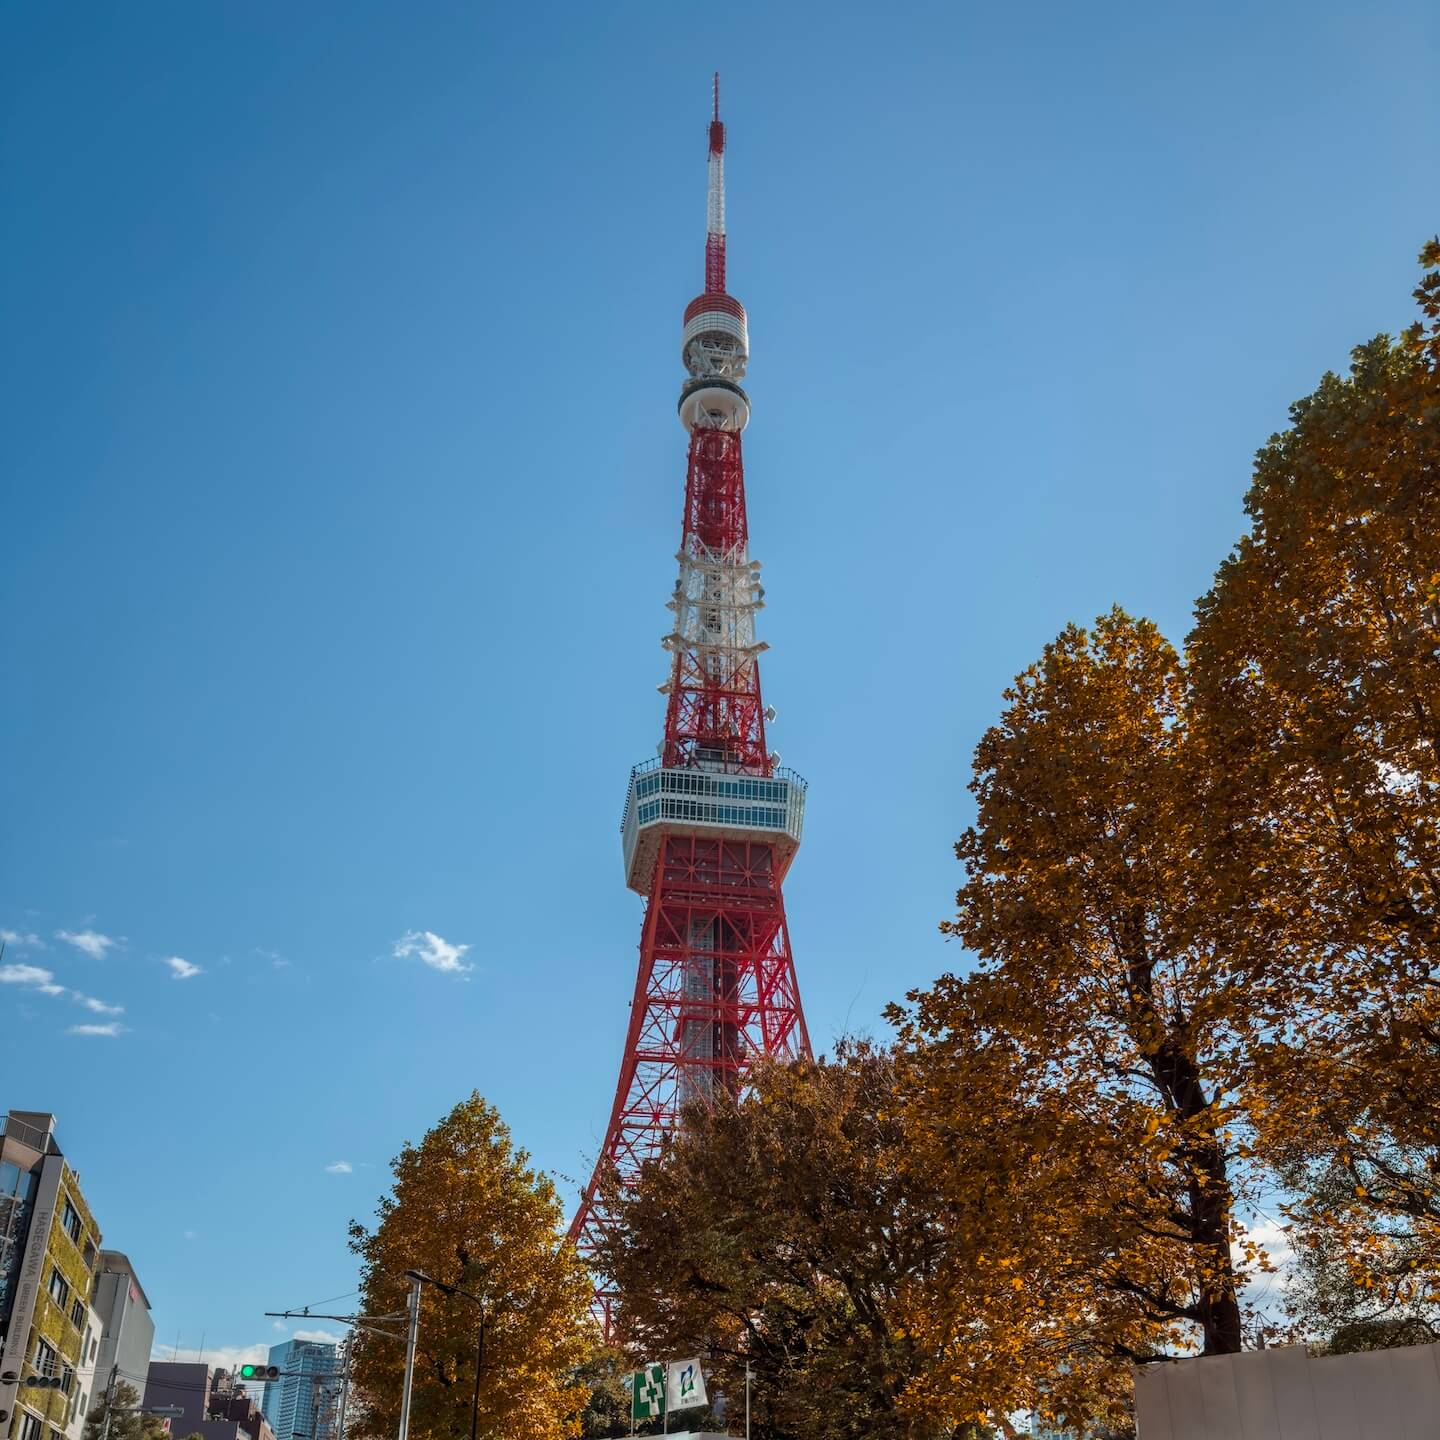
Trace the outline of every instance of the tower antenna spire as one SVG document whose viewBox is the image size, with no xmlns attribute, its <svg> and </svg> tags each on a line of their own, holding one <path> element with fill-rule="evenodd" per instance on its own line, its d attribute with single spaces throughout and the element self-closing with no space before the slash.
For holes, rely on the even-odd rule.
<svg viewBox="0 0 1440 1440">
<path fill-rule="evenodd" d="M 712 117 L 709 128 L 707 220 L 705 276 L 705 292 L 722 295 L 726 289 L 724 156 L 725 130 L 719 111 L 719 74 L 717 70 L 712 81 L 713 102 Z"/>
</svg>

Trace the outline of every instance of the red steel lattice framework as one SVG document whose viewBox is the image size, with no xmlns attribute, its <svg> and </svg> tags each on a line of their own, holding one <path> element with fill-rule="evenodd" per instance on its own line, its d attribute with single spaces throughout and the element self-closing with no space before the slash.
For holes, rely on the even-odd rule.
<svg viewBox="0 0 1440 1440">
<path fill-rule="evenodd" d="M 622 831 L 628 884 L 646 897 L 637 977 L 616 1093 L 602 1150 L 570 1231 L 589 1259 L 609 1222 L 599 1184 L 611 1170 L 623 1181 L 659 1152 L 687 1103 L 739 1089 L 756 1057 L 810 1054 L 785 917 L 782 882 L 799 843 L 806 786 L 768 751 L 761 687 L 753 618 L 763 602 L 757 563 L 749 559 L 742 444 L 750 404 L 741 384 L 749 357 L 745 308 L 725 291 L 724 128 L 719 116 L 717 76 L 710 136 L 705 291 L 685 309 L 682 356 L 689 376 L 682 389 L 678 413 L 690 436 L 679 575 L 671 602 L 676 625 L 663 642 L 671 654 L 664 736 L 658 759 L 633 771 Z M 597 1287 L 596 1312 L 608 1330 L 612 1297 Z"/>
</svg>

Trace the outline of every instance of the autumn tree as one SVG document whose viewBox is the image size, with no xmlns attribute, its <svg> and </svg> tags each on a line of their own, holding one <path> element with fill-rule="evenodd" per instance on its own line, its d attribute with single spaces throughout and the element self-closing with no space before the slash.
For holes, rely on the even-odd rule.
<svg viewBox="0 0 1440 1440">
<path fill-rule="evenodd" d="M 758 1065 L 750 1092 L 686 1110 L 685 1125 L 662 1156 L 609 1198 L 618 1222 L 606 1235 L 599 1261 L 619 1290 L 621 1337 L 638 1355 L 703 1355 L 716 1389 L 741 1404 L 746 1361 L 752 1365 L 754 1434 L 763 1437 L 949 1436 L 954 1425 L 907 1415 L 902 1404 L 907 1385 L 929 1358 L 902 1324 L 910 1293 L 937 1264 L 941 1245 L 924 1194 L 902 1172 L 892 1064 L 883 1052 L 858 1046 L 832 1062 Z"/>
<path fill-rule="evenodd" d="M 1089 1421 L 1126 1421 L 1126 1375 L 1114 1362 L 1116 1338 L 1137 1347 L 1152 1333 L 1130 1304 L 1095 1296 L 1082 1259 L 1057 1264 L 1053 1217 L 1072 1188 L 1089 1183 L 1091 1158 L 1067 1147 L 1051 1151 L 1052 1115 L 1037 1111 L 1026 1128 L 1000 1124 L 990 1102 L 1024 1064 L 1012 1052 L 999 1063 L 1012 1073 L 992 1084 L 972 1071 L 973 1103 L 961 1113 L 948 1109 L 943 1153 L 920 1148 L 905 1100 L 918 1081 L 905 1055 L 857 1042 L 843 1044 L 833 1060 L 756 1067 L 751 1091 L 687 1111 L 685 1127 L 632 1184 L 612 1194 L 618 1223 L 603 1243 L 602 1262 L 619 1289 L 622 1337 L 637 1355 L 701 1354 L 734 1413 L 742 1399 L 746 1363 L 753 1367 L 753 1431 L 758 1437 L 838 1440 L 883 1435 L 909 1440 L 970 1440 L 1005 1428 L 1016 1411 Z"/>
<path fill-rule="evenodd" d="M 405 1311 L 410 1268 L 470 1293 L 484 1304 L 484 1360 L 479 1376 L 479 1432 L 496 1440 L 554 1440 L 575 1434 L 590 1391 L 574 1377 L 595 1341 L 587 1312 L 592 1288 L 586 1269 L 563 1234 L 561 1204 L 550 1179 L 533 1169 L 495 1110 L 474 1094 L 460 1103 L 415 1146 L 407 1145 L 393 1162 L 394 1188 L 378 1203 L 378 1223 L 373 1230 L 352 1222 L 350 1245 L 361 1261 L 362 1312 L 373 1317 Z M 470 1436 L 480 1310 L 462 1298 L 427 1288 L 423 1293 L 411 1415 L 411 1433 L 426 1440 Z M 404 1343 L 363 1330 L 355 1359 L 355 1383 L 363 1401 L 357 1423 L 361 1436 L 387 1440 L 397 1430 L 403 1373 Z"/>
<path fill-rule="evenodd" d="M 1205 767 L 1191 740 L 1186 667 L 1153 626 L 1114 610 L 1088 631 L 1070 625 L 1006 691 L 1007 709 L 976 747 L 973 784 L 979 813 L 956 847 L 966 873 L 955 919 L 942 926 L 979 958 L 976 974 L 944 976 L 902 1017 L 931 1115 L 970 1114 L 971 1056 L 994 1046 L 1024 1058 L 1013 1093 L 994 1093 L 999 1122 L 1026 1126 L 1037 1107 L 1049 1112 L 1057 1144 L 1075 1147 L 1095 1165 L 1092 1182 L 1077 1186 L 1056 1231 L 1081 1246 L 1098 1295 L 1126 1300 L 1153 1327 L 1151 1345 L 1193 1325 L 1205 1354 L 1236 1352 L 1243 1344 L 1239 1207 L 1254 1183 L 1239 1093 L 1254 1013 L 1248 984 L 1195 919 L 1211 879 L 1195 862 L 1194 794 Z M 944 1130 L 931 1125 L 934 1164 L 943 1164 Z M 1116 1361 L 1131 1346 L 1117 1334 Z"/>
<path fill-rule="evenodd" d="M 1308 1169 L 1331 1182 L 1291 1205 L 1297 1243 L 1344 1247 L 1356 1281 L 1402 1304 L 1440 1303 L 1440 691 L 1440 241 L 1421 254 L 1420 321 L 1397 340 L 1383 335 L 1354 351 L 1348 376 L 1326 375 L 1315 392 L 1292 407 L 1291 426 L 1261 449 L 1246 506 L 1252 524 L 1202 600 L 1191 645 L 1196 731 L 1213 754 L 1213 813 L 1226 817 L 1203 851 L 1218 894 L 1243 898 L 1215 914 L 1226 953 L 1262 987 L 1283 967 L 1290 1001 L 1286 1027 L 1267 1037 L 1264 1101 L 1255 1111 L 1264 1142 L 1297 1174 Z"/>
<path fill-rule="evenodd" d="M 924 1179 L 933 1223 L 943 1236 L 938 1262 L 908 1296 L 902 1323 L 932 1362 L 907 1387 L 906 1406 L 922 1413 L 984 1416 L 1003 1428 L 1007 1415 L 1023 1409 L 1050 1428 L 1083 1435 L 1120 1434 L 1131 1430 L 1129 1362 L 1157 1356 L 1184 1343 L 1187 1328 L 1169 1303 L 1157 1311 L 1146 1295 L 1180 1302 L 1187 1293 L 1173 1235 L 1136 1196 L 1168 1196 L 1173 1187 L 1152 1115 L 1126 1095 L 1047 1082 L 1027 1039 L 996 1023 L 1004 998 L 989 976 L 944 989 L 944 1025 L 921 1043 L 915 1035 L 933 1019 L 927 1011 L 905 1018 L 895 1099 L 903 1135 L 901 1174 Z"/>
</svg>

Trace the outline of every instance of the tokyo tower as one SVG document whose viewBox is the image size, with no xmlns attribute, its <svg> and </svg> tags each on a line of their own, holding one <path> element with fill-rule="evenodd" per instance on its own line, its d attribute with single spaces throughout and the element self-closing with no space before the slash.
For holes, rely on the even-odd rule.
<svg viewBox="0 0 1440 1440">
<path fill-rule="evenodd" d="M 616 1092 L 604 1145 L 569 1233 L 588 1259 L 608 1222 L 597 1186 L 612 1167 L 623 1181 L 658 1152 L 688 1103 L 739 1090 L 756 1056 L 798 1057 L 810 1053 L 786 923 L 781 884 L 801 840 L 806 785 L 766 747 L 766 724 L 776 713 L 762 701 L 754 616 L 764 603 L 757 562 L 749 556 L 742 445 L 751 405 L 742 387 L 748 360 L 747 312 L 726 290 L 724 148 L 717 75 L 708 147 L 708 209 L 704 291 L 684 310 L 681 355 L 687 373 L 677 409 L 689 441 L 678 577 L 669 605 L 675 624 L 661 642 L 670 655 L 664 733 L 657 757 L 632 769 L 621 827 L 627 885 L 646 897 L 636 983 Z M 610 1298 L 600 1290 L 596 1310 L 608 1331 Z"/>
</svg>

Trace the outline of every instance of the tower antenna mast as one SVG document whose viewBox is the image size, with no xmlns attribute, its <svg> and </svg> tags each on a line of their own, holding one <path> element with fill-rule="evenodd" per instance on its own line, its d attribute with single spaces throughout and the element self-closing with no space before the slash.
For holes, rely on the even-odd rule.
<svg viewBox="0 0 1440 1440">
<path fill-rule="evenodd" d="M 705 290 L 710 293 L 724 293 L 726 288 L 724 152 L 725 146 L 725 127 L 720 118 L 719 103 L 719 73 L 715 72 L 713 83 L 713 111 L 709 129 Z"/>
</svg>

